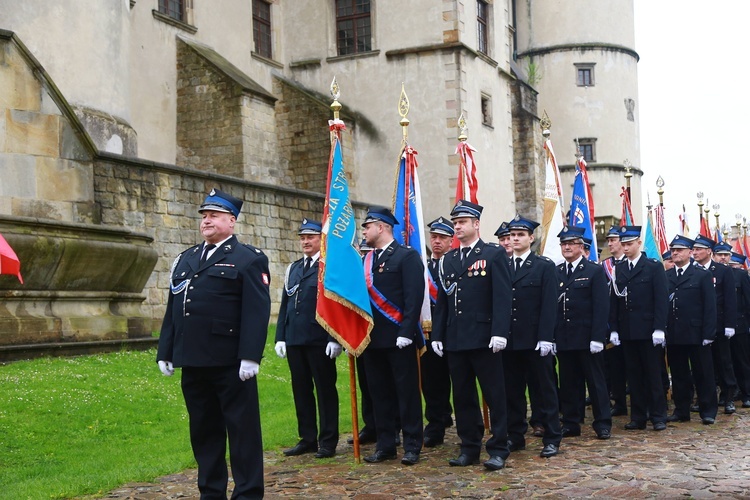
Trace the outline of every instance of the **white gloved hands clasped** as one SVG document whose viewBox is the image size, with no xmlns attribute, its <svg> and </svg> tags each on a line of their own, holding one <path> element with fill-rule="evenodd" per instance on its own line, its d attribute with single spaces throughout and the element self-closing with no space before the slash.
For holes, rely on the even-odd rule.
<svg viewBox="0 0 750 500">
<path fill-rule="evenodd" d="M 239 371 L 239 377 L 241 381 L 246 381 L 254 377 L 258 374 L 259 370 L 259 365 L 257 362 L 250 360 L 241 360 Z"/>
<path fill-rule="evenodd" d="M 666 342 L 665 335 L 664 331 L 659 330 L 655 330 L 652 335 L 652 337 L 653 345 L 656 346 L 661 345 L 662 347 L 666 346 Z"/>
<path fill-rule="evenodd" d="M 173 375 L 174 371 L 173 363 L 170 361 L 159 360 L 157 363 L 159 368 L 164 376 L 169 376 Z"/>
<path fill-rule="evenodd" d="M 614 346 L 618 346 L 621 344 L 618 332 L 614 331 L 610 333 L 610 341 Z"/>
<path fill-rule="evenodd" d="M 277 341 L 275 345 L 275 351 L 278 357 L 283 358 L 287 357 L 286 356 L 286 343 L 283 341 Z"/>
<path fill-rule="evenodd" d="M 507 344 L 507 340 L 505 337 L 497 336 L 492 336 L 489 343 L 488 348 L 492 349 L 493 353 L 496 353 L 506 348 Z"/>
<path fill-rule="evenodd" d="M 545 356 L 551 353 L 555 355 L 556 349 L 555 343 L 544 341 L 539 341 L 534 349 L 540 351 L 540 356 Z"/>
<path fill-rule="evenodd" d="M 325 351 L 326 355 L 331 359 L 334 359 L 339 356 L 342 352 L 342 346 L 335 342 L 328 342 Z"/>
<path fill-rule="evenodd" d="M 433 350 L 438 356 L 443 357 L 443 343 L 440 341 L 433 341 L 431 344 Z"/>
<path fill-rule="evenodd" d="M 413 341 L 411 339 L 404 337 L 397 337 L 396 342 L 396 346 L 400 349 L 412 344 Z"/>
<path fill-rule="evenodd" d="M 727 339 L 731 339 L 735 334 L 735 329 L 733 328 L 725 328 L 725 336 Z"/>
<path fill-rule="evenodd" d="M 596 354 L 601 352 L 604 350 L 604 346 L 602 342 L 591 341 L 590 344 L 590 351 L 592 354 Z"/>
</svg>

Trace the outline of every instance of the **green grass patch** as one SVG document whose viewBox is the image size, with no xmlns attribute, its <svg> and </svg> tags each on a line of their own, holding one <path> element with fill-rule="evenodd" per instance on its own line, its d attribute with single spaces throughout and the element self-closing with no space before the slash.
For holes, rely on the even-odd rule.
<svg viewBox="0 0 750 500">
<path fill-rule="evenodd" d="M 187 414 L 181 392 L 179 371 L 172 377 L 162 377 L 155 362 L 155 351 L 130 351 L 70 358 L 46 358 L 0 365 L 0 394 L 4 395 L 0 409 L 0 498 L 17 499 L 67 498 L 104 493 L 128 482 L 146 481 L 195 466 L 189 442 Z M 289 370 L 286 360 L 277 358 L 273 349 L 274 332 L 270 330 L 264 358 L 258 378 L 264 449 L 271 450 L 294 445 L 298 438 Z M 337 359 L 340 402 L 340 428 L 343 434 L 351 429 L 347 358 L 343 355 Z"/>
</svg>

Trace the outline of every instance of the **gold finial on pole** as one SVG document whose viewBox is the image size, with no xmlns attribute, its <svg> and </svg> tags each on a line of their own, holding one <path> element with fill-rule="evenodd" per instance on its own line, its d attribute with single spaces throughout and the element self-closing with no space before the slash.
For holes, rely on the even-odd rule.
<svg viewBox="0 0 750 500">
<path fill-rule="evenodd" d="M 465 118 L 462 112 L 458 120 L 457 124 L 459 131 L 458 140 L 464 142 L 468 139 L 468 126 Z"/>
<path fill-rule="evenodd" d="M 735 227 L 736 225 L 737 234 L 738 239 L 741 235 L 741 230 L 742 218 L 743 220 L 742 214 L 736 212 L 735 216 L 736 222 Z"/>
<path fill-rule="evenodd" d="M 548 115 L 545 110 L 542 117 L 540 121 L 540 126 L 542 130 L 542 134 L 546 140 L 551 134 L 550 130 L 552 125 L 552 123 Z"/>
<path fill-rule="evenodd" d="M 334 118 L 334 122 L 340 120 L 340 112 L 342 105 L 338 101 L 340 94 L 340 89 L 335 76 L 334 76 L 330 86 L 330 93 L 333 99 L 333 101 L 330 107 L 332 109 Z M 335 129 L 331 129 L 330 134 L 330 138 L 332 143 L 333 143 L 336 133 Z"/>
<path fill-rule="evenodd" d="M 703 208 L 704 204 L 703 199 L 704 193 L 701 191 L 697 193 L 698 200 L 699 214 L 699 220 L 703 220 Z"/>
<path fill-rule="evenodd" d="M 720 226 L 721 228 L 719 217 L 720 219 L 720 211 L 719 213 L 720 206 L 719 204 L 715 204 L 713 205 L 715 220 L 716 218 L 716 226 L 717 230 L 720 230 Z"/>
<path fill-rule="evenodd" d="M 707 197 L 706 199 L 706 202 L 704 210 L 705 214 L 705 219 L 708 225 L 710 217 L 710 211 L 711 209 L 709 205 L 709 201 Z"/>
<path fill-rule="evenodd" d="M 633 177 L 632 170 L 632 166 L 629 160 L 629 159 L 626 158 L 623 163 L 625 172 L 624 176 L 626 180 L 626 187 L 628 191 L 628 193 L 630 193 L 631 183 L 631 178 Z"/>
<path fill-rule="evenodd" d="M 664 192 L 663 188 L 665 184 L 664 180 L 660 175 L 657 179 L 656 184 L 657 188 L 657 193 L 659 196 L 659 203 L 663 208 L 663 196 Z"/>
<path fill-rule="evenodd" d="M 407 117 L 409 110 L 410 106 L 409 102 L 408 97 L 405 91 L 404 83 L 402 81 L 402 86 L 398 106 L 399 115 L 401 116 L 400 124 L 402 127 L 403 138 L 403 142 L 406 143 L 408 136 L 408 126 L 410 122 Z"/>
</svg>

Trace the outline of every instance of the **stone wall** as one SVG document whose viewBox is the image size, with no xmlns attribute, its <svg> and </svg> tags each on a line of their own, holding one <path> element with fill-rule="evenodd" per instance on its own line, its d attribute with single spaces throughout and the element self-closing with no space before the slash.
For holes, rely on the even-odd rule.
<svg viewBox="0 0 750 500">
<path fill-rule="evenodd" d="M 519 80 L 510 86 L 511 92 L 512 106 L 514 171 L 516 208 L 517 212 L 538 221 L 542 220 L 542 207 L 539 201 L 543 195 L 545 179 L 545 173 L 542 155 L 544 141 L 541 131 L 537 114 L 537 106 L 536 93 L 533 89 Z"/>
</svg>

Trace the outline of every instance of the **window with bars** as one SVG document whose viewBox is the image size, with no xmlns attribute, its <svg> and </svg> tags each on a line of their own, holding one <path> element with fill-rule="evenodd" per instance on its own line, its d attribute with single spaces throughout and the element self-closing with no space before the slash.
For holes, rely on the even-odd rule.
<svg viewBox="0 0 750 500">
<path fill-rule="evenodd" d="M 594 64 L 576 64 L 577 81 L 577 85 L 587 87 L 595 85 L 594 74 Z"/>
<path fill-rule="evenodd" d="M 263 0 L 253 0 L 252 4 L 253 26 L 253 39 L 256 53 L 271 60 L 272 56 L 271 15 L 271 5 L 267 2 Z"/>
<path fill-rule="evenodd" d="M 182 22 L 186 22 L 186 17 L 185 0 L 159 0 L 158 7 L 159 12 L 168 16 L 169 17 Z"/>
<path fill-rule="evenodd" d="M 489 5 L 483 0 L 477 0 L 477 31 L 478 37 L 477 48 L 478 52 L 487 55 L 488 53 L 488 35 Z"/>
<path fill-rule="evenodd" d="M 371 32 L 371 4 L 370 0 L 336 0 L 336 30 L 338 55 L 345 55 L 371 51 L 372 49 Z"/>
</svg>

